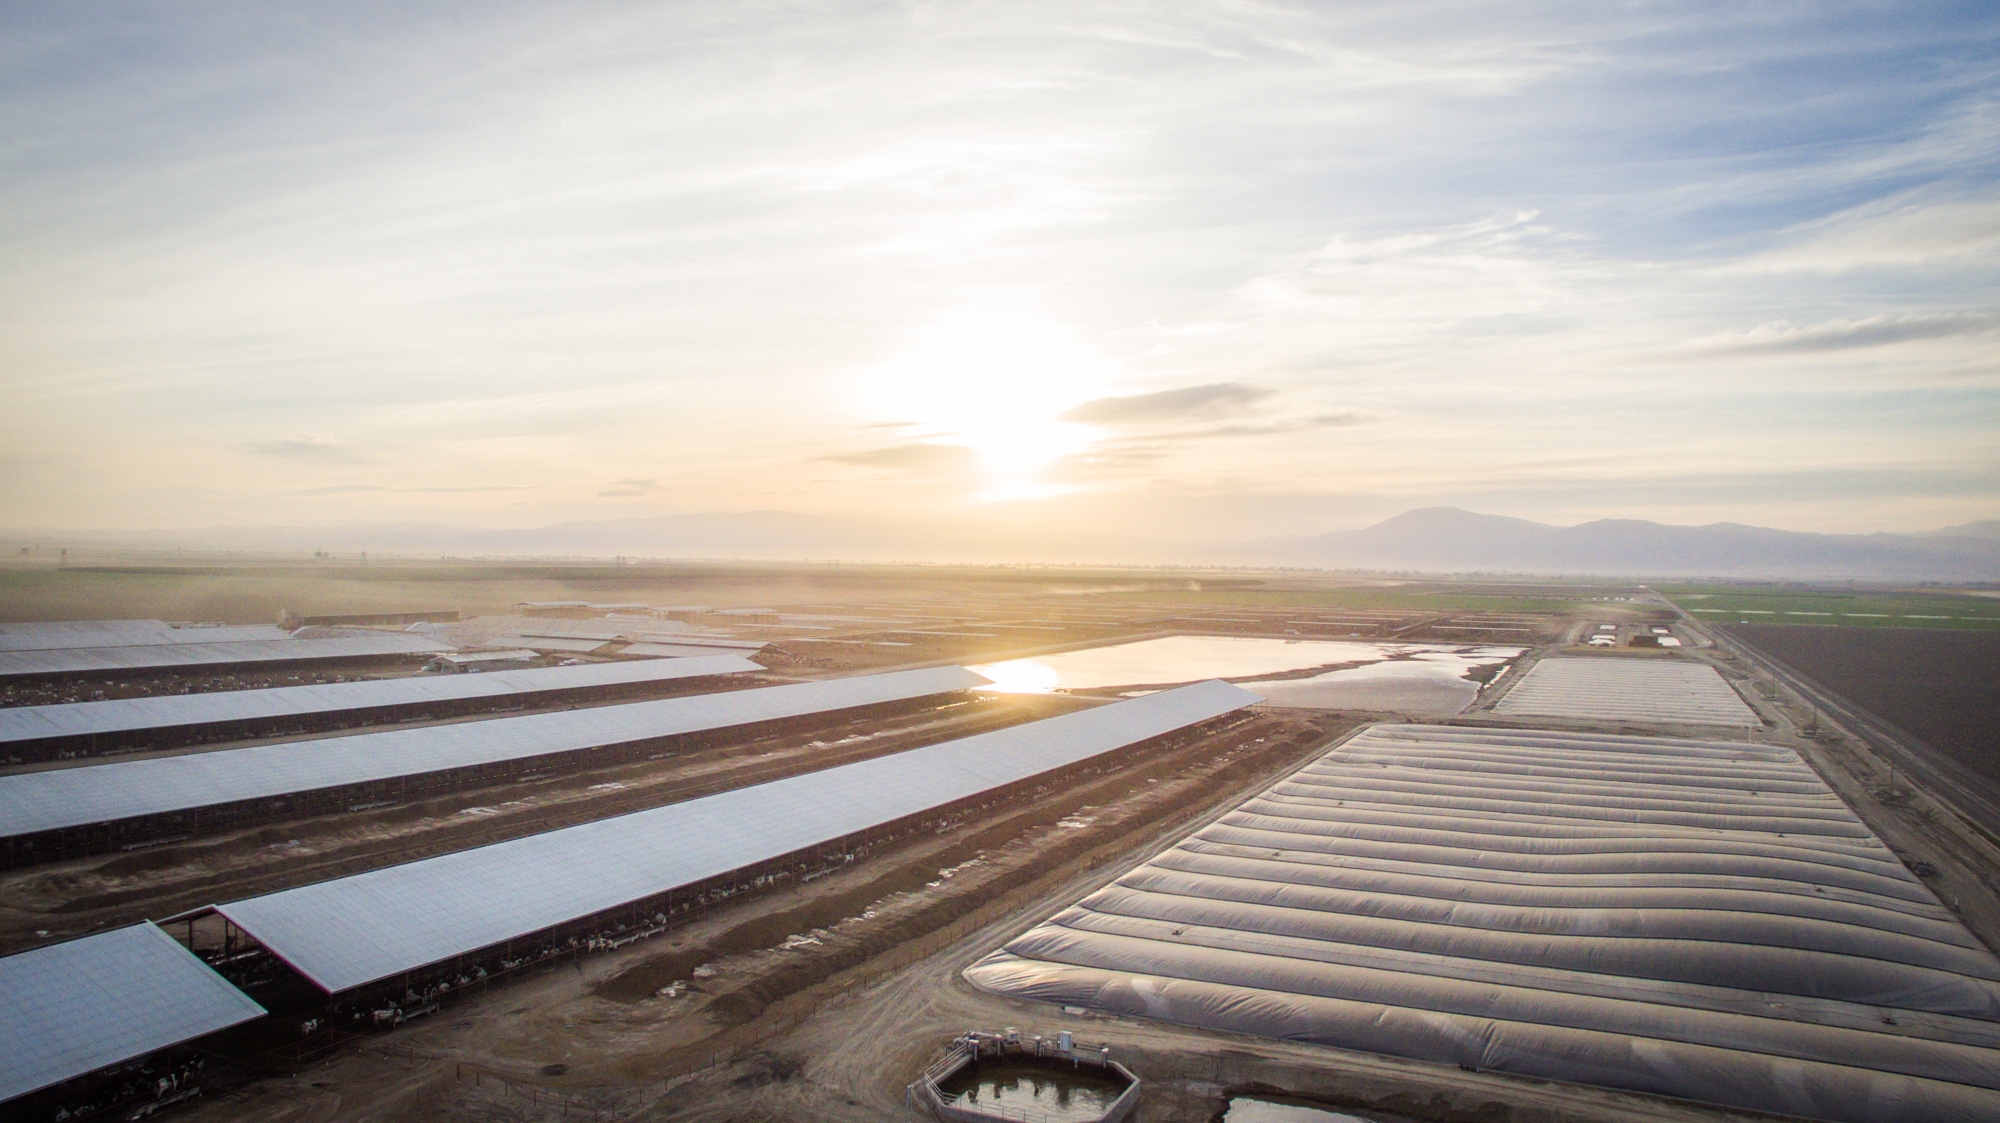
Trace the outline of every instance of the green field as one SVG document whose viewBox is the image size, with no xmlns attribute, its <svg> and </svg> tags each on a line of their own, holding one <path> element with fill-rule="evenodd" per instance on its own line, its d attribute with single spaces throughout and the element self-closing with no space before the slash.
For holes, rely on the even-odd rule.
<svg viewBox="0 0 2000 1123">
<path fill-rule="evenodd" d="M 1931 591 L 1843 591 L 1704 585 L 1677 585 L 1658 588 L 1698 619 L 1720 623 L 1752 622 L 1829 626 L 1970 629 L 2000 629 L 2000 598 Z"/>
<path fill-rule="evenodd" d="M 1218 607 L 1271 608 L 1286 607 L 1322 610 L 1344 608 L 1388 611 L 1449 612 L 1567 613 L 1574 610 L 1584 598 L 1571 596 L 1485 595 L 1395 587 L 1357 587 L 1322 590 L 1300 589 L 1215 589 L 1124 592 L 1104 599 L 1141 603 L 1199 604 Z"/>
</svg>

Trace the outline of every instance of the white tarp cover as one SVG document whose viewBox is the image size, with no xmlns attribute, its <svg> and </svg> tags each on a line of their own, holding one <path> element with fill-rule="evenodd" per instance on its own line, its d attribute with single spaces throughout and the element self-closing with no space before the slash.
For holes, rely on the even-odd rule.
<svg viewBox="0 0 2000 1123">
<path fill-rule="evenodd" d="M 511 670 L 469 675 L 429 676 L 48 705 L 0 708 L 0 744 L 46 738 L 157 729 L 483 698 L 529 697 L 537 693 L 715 675 L 757 672 L 765 668 L 742 657 L 724 655 L 673 662 L 638 662 Z"/>
<path fill-rule="evenodd" d="M 386 633 L 377 635 L 319 639 L 291 639 L 236 642 L 201 642 L 39 651 L 0 652 L 0 677 L 41 674 L 131 670 L 146 671 L 224 667 L 238 664 L 415 654 L 451 650 L 453 646 L 425 637 L 403 633 Z"/>
<path fill-rule="evenodd" d="M 1714 668 L 1700 662 L 1655 656 L 1612 656 L 1594 657 L 1558 657 L 1541 659 L 1493 708 L 1497 713 L 1594 719 L 1656 721 L 1740 727 L 1760 726 L 1760 719 Z"/>
<path fill-rule="evenodd" d="M 986 684 L 986 679 L 959 666 L 909 671 L 333 737 L 0 776 L 0 837 L 297 793 L 838 710 L 959 691 Z"/>
<path fill-rule="evenodd" d="M 346 990 L 864 830 L 1204 721 L 1260 701 L 1258 696 L 1220 681 L 1210 681 L 1031 723 L 591 823 L 219 906 L 218 911 L 327 992 Z"/>
<path fill-rule="evenodd" d="M 153 924 L 142 924 L 0 958 L 0 1102 L 262 1016 L 266 1011 Z"/>
<path fill-rule="evenodd" d="M 1374 726 L 966 970 L 972 984 L 997 994 L 1199 1026 L 1831 1120 L 1925 1123 L 2000 1119 L 2000 960 L 1978 943 L 1792 751 L 1768 745 L 1415 725 Z"/>
</svg>

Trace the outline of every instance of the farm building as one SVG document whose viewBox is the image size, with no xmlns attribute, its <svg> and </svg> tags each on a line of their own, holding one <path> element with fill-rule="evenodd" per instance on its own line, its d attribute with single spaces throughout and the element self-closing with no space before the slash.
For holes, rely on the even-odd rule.
<svg viewBox="0 0 2000 1123">
<path fill-rule="evenodd" d="M 162 922 L 171 930 L 182 923 L 198 951 L 252 941 L 326 997 L 432 1001 L 435 995 L 602 941 L 621 941 L 661 929 L 672 917 L 750 886 L 844 864 L 881 842 L 1062 776 L 1112 754 L 1157 746 L 1258 701 L 1256 694 L 1212 681 L 895 754 L 214 907 Z"/>
<path fill-rule="evenodd" d="M 539 654 L 535 650 L 502 648 L 495 650 L 482 650 L 456 654 L 448 653 L 433 658 L 424 668 L 428 671 L 440 674 L 457 674 L 517 668 L 538 658 Z"/>
<path fill-rule="evenodd" d="M 763 668 L 737 656 L 717 655 L 708 659 L 509 670 L 462 678 L 415 677 L 49 705 L 0 708 L 0 756 L 15 761 L 39 761 L 169 747 L 206 741 L 303 733 L 380 721 L 434 719 L 529 703 L 602 701 L 663 683 L 756 672 Z"/>
<path fill-rule="evenodd" d="M 281 638 L 238 642 L 192 642 L 0 652 L 0 678 L 88 677 L 141 672 L 192 671 L 238 668 L 245 665 L 274 666 L 301 666 L 355 660 L 426 654 L 450 649 L 450 645 L 417 635 L 391 634 L 320 639 Z"/>
<path fill-rule="evenodd" d="M 195 1058 L 172 1055 L 176 1048 L 205 1035 L 263 1016 L 266 1011 L 158 927 L 145 923 L 0 958 L 0 1106 L 9 1118 L 64 1118 L 89 1114 L 127 1103 L 168 1104 L 197 1093 Z"/>
<path fill-rule="evenodd" d="M 860 717 L 930 704 L 988 681 L 961 667 L 944 667 L 381 732 L 0 776 L 0 866 L 13 866 L 211 833 L 252 824 L 424 797 L 447 791 L 487 785 L 554 768 L 572 770 L 701 747 L 719 736 L 788 729 L 786 723 L 836 713 Z"/>
</svg>

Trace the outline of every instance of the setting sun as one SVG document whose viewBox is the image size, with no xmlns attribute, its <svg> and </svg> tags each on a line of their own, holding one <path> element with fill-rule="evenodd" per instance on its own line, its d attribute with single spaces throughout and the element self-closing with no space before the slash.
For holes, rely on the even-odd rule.
<svg viewBox="0 0 2000 1123">
<path fill-rule="evenodd" d="M 907 350 L 866 374 L 869 389 L 864 396 L 871 413 L 909 422 L 909 435 L 930 443 L 968 448 L 976 455 L 981 482 L 977 497 L 986 501 L 1026 498 L 1063 491 L 1061 483 L 1045 476 L 1062 457 L 1081 451 L 1095 433 L 1094 427 L 1058 420 L 1067 410 L 1102 393 L 1109 378 L 1109 364 L 1055 325 L 1039 318 L 1013 313 L 985 311 L 962 313 L 924 330 Z"/>
</svg>

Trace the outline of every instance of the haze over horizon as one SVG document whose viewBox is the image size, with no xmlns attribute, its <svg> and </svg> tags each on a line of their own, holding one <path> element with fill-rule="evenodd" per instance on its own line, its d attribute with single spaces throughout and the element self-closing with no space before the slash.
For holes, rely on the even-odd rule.
<svg viewBox="0 0 2000 1123">
<path fill-rule="evenodd" d="M 0 78 L 5 257 L 0 263 L 0 527 L 68 529 L 435 523 L 492 530 L 725 510 L 1003 525 L 1059 548 L 1073 534 L 1201 541 L 1321 534 L 1441 505 L 1568 525 L 1609 517 L 1834 533 L 1919 532 L 1999 517 L 2000 15 L 1982 5 L 1282 4 L 463 4 L 459 5 L 10 7 Z"/>
</svg>

